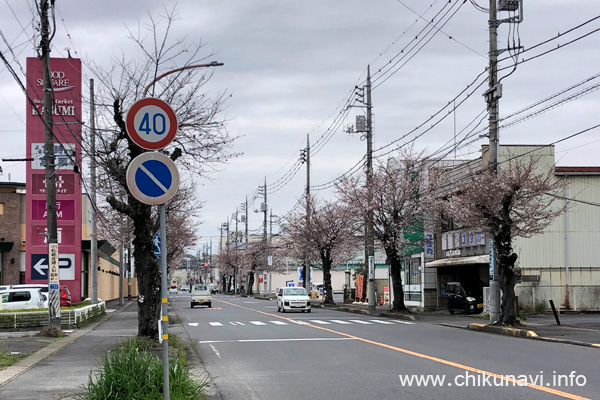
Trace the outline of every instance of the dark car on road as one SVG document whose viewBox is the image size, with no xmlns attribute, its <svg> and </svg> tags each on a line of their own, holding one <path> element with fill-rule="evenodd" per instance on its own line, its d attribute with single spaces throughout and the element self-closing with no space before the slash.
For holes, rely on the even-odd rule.
<svg viewBox="0 0 600 400">
<path fill-rule="evenodd" d="M 483 288 L 485 285 L 480 279 L 469 279 L 458 282 L 448 282 L 446 285 L 446 289 L 447 307 L 450 314 L 452 314 L 457 310 L 463 310 L 466 314 L 473 313 L 479 313 L 483 311 Z"/>
</svg>

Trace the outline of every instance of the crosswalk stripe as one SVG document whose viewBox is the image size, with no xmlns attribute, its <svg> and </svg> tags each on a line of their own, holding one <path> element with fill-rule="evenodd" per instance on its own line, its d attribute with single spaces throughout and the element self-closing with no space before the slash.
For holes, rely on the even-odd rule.
<svg viewBox="0 0 600 400">
<path fill-rule="evenodd" d="M 307 323 L 308 322 L 297 320 L 290 320 L 290 322 L 301 325 L 306 325 Z"/>
<path fill-rule="evenodd" d="M 223 326 L 223 324 L 219 322 L 210 322 L 208 323 L 212 326 Z"/>
<path fill-rule="evenodd" d="M 395 323 L 387 321 L 379 320 L 370 320 L 370 321 L 381 324 L 393 324 Z"/>
<path fill-rule="evenodd" d="M 320 320 L 310 320 L 310 321 L 318 324 L 325 325 L 331 324 L 332 323 Z"/>
<path fill-rule="evenodd" d="M 259 326 L 266 325 L 266 323 L 259 321 L 249 321 L 251 324 Z"/>
<path fill-rule="evenodd" d="M 352 322 L 345 321 L 341 320 L 331 320 L 329 321 L 334 322 L 340 324 L 344 324 L 344 325 L 348 324 L 352 324 Z"/>
<path fill-rule="evenodd" d="M 367 321 L 361 320 L 350 320 L 350 321 L 355 323 L 369 325 L 374 324 L 372 323 Z"/>
<path fill-rule="evenodd" d="M 281 321 L 268 321 L 271 322 L 272 324 L 279 325 L 289 325 L 285 322 Z"/>
<path fill-rule="evenodd" d="M 405 321 L 400 321 L 398 320 L 395 322 L 405 324 L 411 325 L 416 323 L 413 322 Z"/>
<path fill-rule="evenodd" d="M 196 327 L 200 324 L 197 323 L 188 323 L 189 326 Z"/>
</svg>

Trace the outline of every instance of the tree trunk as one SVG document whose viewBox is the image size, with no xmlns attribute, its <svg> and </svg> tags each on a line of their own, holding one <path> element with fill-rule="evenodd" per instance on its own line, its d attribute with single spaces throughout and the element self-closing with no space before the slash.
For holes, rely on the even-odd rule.
<svg viewBox="0 0 600 400">
<path fill-rule="evenodd" d="M 502 291 L 500 324 L 505 325 L 517 325 L 517 313 L 515 309 L 516 302 L 515 285 L 515 276 L 514 269 L 518 257 L 512 250 L 512 246 L 505 241 L 499 241 L 498 246 L 500 270 L 500 288 Z"/>
<path fill-rule="evenodd" d="M 392 305 L 392 312 L 405 312 L 409 311 L 404 302 L 404 294 L 401 275 L 401 271 L 402 265 L 396 253 L 396 249 L 390 249 L 386 248 L 386 252 L 388 260 L 390 266 L 390 270 L 392 279 L 392 286 L 394 297 Z"/>
<path fill-rule="evenodd" d="M 254 272 L 252 271 L 248 273 L 248 282 L 247 287 L 248 285 L 247 292 L 250 295 L 254 294 L 253 293 L 253 286 L 255 281 Z"/>
<path fill-rule="evenodd" d="M 161 297 L 160 272 L 158 263 L 153 253 L 152 237 L 153 235 L 153 227 L 151 215 L 151 206 L 136 202 L 135 206 L 130 200 L 135 217 L 131 219 L 134 221 L 134 239 L 133 241 L 136 271 L 138 279 L 138 336 L 145 337 L 154 340 L 158 339 L 158 322 L 160 318 L 160 304 Z"/>
<path fill-rule="evenodd" d="M 325 293 L 325 297 L 322 302 L 322 304 L 330 304 L 335 305 L 336 303 L 334 302 L 331 281 L 331 268 L 333 261 L 331 258 L 322 255 L 321 260 L 322 260 L 324 285 Z"/>
</svg>

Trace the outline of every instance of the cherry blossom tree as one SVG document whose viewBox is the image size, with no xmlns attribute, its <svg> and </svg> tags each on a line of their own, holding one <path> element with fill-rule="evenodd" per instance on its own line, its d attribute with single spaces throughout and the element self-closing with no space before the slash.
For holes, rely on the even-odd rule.
<svg viewBox="0 0 600 400">
<path fill-rule="evenodd" d="M 129 30 L 130 37 L 138 48 L 138 53 L 129 52 L 113 59 L 113 66 L 108 70 L 97 66 L 92 62 L 88 62 L 99 83 L 96 93 L 97 117 L 96 152 L 91 154 L 88 142 L 84 143 L 84 150 L 97 160 L 100 179 L 111 184 L 99 185 L 99 195 L 103 196 L 112 209 L 130 219 L 133 226 L 133 242 L 139 293 L 138 304 L 138 335 L 154 339 L 158 338 L 158 321 L 160 312 L 160 273 L 156 259 L 153 254 L 152 236 L 156 230 L 156 215 L 151 206 L 140 202 L 127 191 L 126 172 L 131 160 L 146 151 L 134 143 L 127 135 L 124 115 L 134 102 L 148 95 L 160 98 L 170 104 L 177 116 L 178 130 L 173 142 L 161 151 L 175 161 L 181 174 L 186 172 L 192 180 L 204 177 L 234 156 L 229 150 L 235 138 L 229 135 L 226 128 L 227 121 L 221 115 L 227 97 L 226 93 L 206 94 L 205 89 L 215 68 L 193 68 L 212 56 L 211 52 L 204 55 L 203 44 L 198 42 L 189 42 L 184 39 L 171 39 L 170 34 L 178 17 L 174 11 L 166 10 L 164 16 L 157 20 L 150 15 L 146 29 Z M 177 69 L 176 73 L 164 74 Z"/>
<path fill-rule="evenodd" d="M 446 204 L 446 213 L 462 226 L 477 228 L 489 233 L 494 240 L 496 264 L 499 269 L 500 285 L 502 292 L 501 318 L 500 323 L 506 325 L 517 324 L 515 306 L 515 267 L 518 256 L 513 250 L 513 239 L 517 237 L 527 238 L 542 233 L 554 219 L 566 211 L 563 202 L 554 202 L 563 193 L 565 181 L 554 177 L 554 168 L 542 169 L 537 159 L 531 156 L 524 158 L 512 158 L 506 163 L 499 166 L 497 173 L 486 171 L 471 171 L 466 178 L 456 185 L 461 189 L 449 198 Z"/>
<path fill-rule="evenodd" d="M 377 163 L 374 169 L 371 189 L 367 188 L 364 177 L 346 177 L 336 186 L 340 199 L 348 208 L 358 223 L 365 224 L 365 217 L 371 208 L 374 218 L 374 235 L 381 244 L 386 254 L 386 261 L 390 266 L 390 270 L 394 297 L 392 311 L 404 312 L 408 311 L 404 301 L 404 293 L 401 275 L 402 264 L 407 254 L 423 244 L 423 218 L 429 212 L 434 201 L 432 188 L 436 184 L 430 178 L 428 172 L 428 162 L 421 153 L 414 152 L 412 148 L 399 150 L 398 155 Z M 369 192 L 373 193 L 370 199 Z"/>
<path fill-rule="evenodd" d="M 352 258 L 355 253 L 358 242 L 356 235 L 357 225 L 346 207 L 333 202 L 324 202 L 321 206 L 317 200 L 311 199 L 303 210 L 291 216 L 288 220 L 286 231 L 286 241 L 298 253 L 305 255 L 304 258 L 315 258 L 316 254 L 322 263 L 325 291 L 325 297 L 322 304 L 334 304 L 331 280 L 331 268 Z M 307 250 L 313 256 L 306 256 Z"/>
</svg>

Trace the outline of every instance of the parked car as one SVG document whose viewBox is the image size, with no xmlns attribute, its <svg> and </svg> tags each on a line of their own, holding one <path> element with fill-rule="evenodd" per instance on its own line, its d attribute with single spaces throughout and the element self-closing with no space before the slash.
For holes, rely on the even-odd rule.
<svg viewBox="0 0 600 400">
<path fill-rule="evenodd" d="M 448 282 L 446 285 L 446 289 L 447 307 L 450 314 L 453 314 L 455 310 L 463 310 L 466 314 L 473 313 L 479 313 L 483 311 L 483 288 L 485 285 L 480 279 L 469 279 L 458 282 Z"/>
<path fill-rule="evenodd" d="M 207 284 L 195 284 L 192 286 L 190 302 L 191 300 L 191 308 L 194 308 L 195 305 L 207 305 L 210 309 L 212 305 L 211 292 Z"/>
<path fill-rule="evenodd" d="M 311 300 L 305 288 L 301 287 L 287 287 L 283 288 L 280 288 L 277 293 L 277 312 L 284 312 L 294 310 L 300 310 L 303 312 L 311 312 Z"/>
<path fill-rule="evenodd" d="M 8 289 L 0 291 L 0 295 L 2 300 L 2 310 L 14 310 L 31 309 L 44 308 L 44 303 L 47 299 L 46 297 L 39 288 L 19 288 L 15 289 Z"/>
<path fill-rule="evenodd" d="M 60 297 L 60 307 L 70 307 L 72 302 L 71 301 L 71 295 L 69 290 L 67 286 L 63 285 L 59 285 Z M 44 307 L 48 307 L 47 303 L 49 298 L 48 292 L 49 290 L 47 284 L 19 284 L 15 285 L 11 285 L 13 289 L 18 288 L 39 288 L 46 297 L 47 299 L 45 303 L 44 302 Z"/>
</svg>

